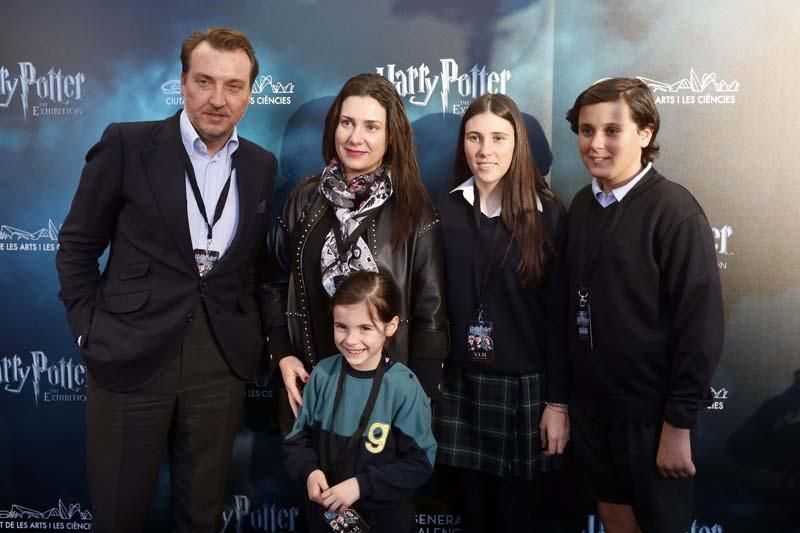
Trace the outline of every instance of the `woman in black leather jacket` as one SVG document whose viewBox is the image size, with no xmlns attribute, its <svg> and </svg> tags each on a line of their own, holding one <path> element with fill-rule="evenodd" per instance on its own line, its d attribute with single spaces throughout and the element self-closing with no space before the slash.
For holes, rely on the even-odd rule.
<svg viewBox="0 0 800 533">
<path fill-rule="evenodd" d="M 378 74 L 362 74 L 349 79 L 333 102 L 325 121 L 322 151 L 327 165 L 320 175 L 305 180 L 292 191 L 270 237 L 271 265 L 267 287 L 270 310 L 267 321 L 271 358 L 280 368 L 290 407 L 295 415 L 303 397 L 297 382 L 307 382 L 309 370 L 321 359 L 337 353 L 329 310 L 330 297 L 342 280 L 354 270 L 386 270 L 393 275 L 402 293 L 401 325 L 389 349 L 391 357 L 410 366 L 430 396 L 436 395 L 447 350 L 447 336 L 440 221 L 421 180 L 410 126 L 401 101 L 393 85 Z"/>
</svg>

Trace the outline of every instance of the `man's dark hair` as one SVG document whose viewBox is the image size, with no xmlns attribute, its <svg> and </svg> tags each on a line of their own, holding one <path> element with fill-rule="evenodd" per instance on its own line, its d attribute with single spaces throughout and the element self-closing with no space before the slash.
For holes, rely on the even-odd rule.
<svg viewBox="0 0 800 533">
<path fill-rule="evenodd" d="M 182 67 L 182 73 L 184 76 L 189 72 L 190 66 L 190 57 L 195 48 L 202 42 L 206 42 L 213 48 L 217 50 L 232 51 L 241 50 L 246 53 L 251 62 L 250 87 L 254 83 L 255 79 L 258 74 L 259 66 L 252 45 L 247 37 L 242 33 L 236 30 L 229 28 L 213 28 L 203 32 L 194 32 L 183 41 L 180 55 Z"/>
</svg>

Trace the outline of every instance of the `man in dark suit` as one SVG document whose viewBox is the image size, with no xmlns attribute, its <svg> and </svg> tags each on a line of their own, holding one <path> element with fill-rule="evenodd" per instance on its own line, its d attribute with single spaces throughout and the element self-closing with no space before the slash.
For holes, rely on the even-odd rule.
<svg viewBox="0 0 800 533">
<path fill-rule="evenodd" d="M 266 353 L 260 293 L 264 253 L 276 168 L 275 156 L 237 135 L 236 126 L 248 107 L 258 64 L 249 40 L 241 33 L 228 29 L 216 29 L 188 36 L 181 48 L 183 111 L 163 121 L 111 124 L 88 154 L 75 197 L 61 230 L 56 261 L 68 319 L 89 370 L 87 405 L 87 470 L 92 499 L 95 532 L 142 531 L 165 450 L 170 460 L 172 502 L 176 531 L 219 532 L 223 499 L 235 431 L 239 422 L 245 381 L 252 378 Z M 110 244 L 108 260 L 101 274 L 97 260 Z"/>
</svg>

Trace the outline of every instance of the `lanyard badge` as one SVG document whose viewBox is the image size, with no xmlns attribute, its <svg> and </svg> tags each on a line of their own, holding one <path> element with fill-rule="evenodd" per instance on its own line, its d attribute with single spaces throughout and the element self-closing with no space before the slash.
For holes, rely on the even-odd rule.
<svg viewBox="0 0 800 533">
<path fill-rule="evenodd" d="M 330 511 L 323 512 L 323 520 L 328 526 L 330 531 L 336 532 L 367 533 L 370 529 L 362 517 L 352 508 L 348 508 L 340 512 Z"/>
<path fill-rule="evenodd" d="M 471 321 L 467 323 L 466 355 L 469 361 L 473 363 L 489 364 L 493 362 L 494 356 L 494 341 L 493 336 L 494 322 L 483 319 L 483 308 L 479 308 L 477 320 Z"/>
<path fill-rule="evenodd" d="M 494 323 L 486 318 L 485 314 L 484 297 L 492 274 L 495 270 L 493 263 L 495 250 L 500 240 L 503 226 L 499 217 L 494 218 L 491 236 L 488 243 L 482 242 L 480 230 L 481 226 L 480 195 L 476 185 L 473 185 L 474 199 L 472 208 L 475 225 L 475 238 L 473 264 L 474 286 L 477 303 L 477 316 L 475 320 L 467 322 L 465 354 L 468 362 L 488 365 L 494 362 Z"/>
<path fill-rule="evenodd" d="M 196 248 L 194 251 L 195 260 L 200 276 L 204 276 L 211 270 L 218 260 L 220 256 L 219 252 L 214 250 Z"/>
<path fill-rule="evenodd" d="M 583 288 L 577 290 L 578 299 L 578 303 L 576 321 L 578 344 L 586 351 L 593 351 L 593 346 L 591 311 L 591 306 L 589 302 L 589 294 L 588 289 Z"/>
<path fill-rule="evenodd" d="M 231 164 L 231 169 L 227 179 L 220 193 L 212 220 L 209 220 L 205 206 L 194 171 L 194 168 L 184 151 L 185 160 L 184 163 L 187 176 L 199 211 L 207 227 L 206 244 L 205 249 L 199 248 L 195 248 L 193 251 L 198 272 L 201 277 L 207 275 L 218 261 L 220 257 L 220 252 L 211 249 L 213 238 L 213 227 L 221 218 L 227 200 L 231 185 L 232 178 L 235 168 Z"/>
</svg>

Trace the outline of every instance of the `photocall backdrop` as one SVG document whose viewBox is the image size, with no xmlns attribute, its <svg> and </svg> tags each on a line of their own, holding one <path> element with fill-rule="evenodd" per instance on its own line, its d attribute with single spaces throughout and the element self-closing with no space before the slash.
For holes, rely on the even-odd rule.
<svg viewBox="0 0 800 533">
<path fill-rule="evenodd" d="M 723 357 L 712 383 L 714 402 L 700 420 L 695 521 L 687 532 L 800 532 L 800 248 L 796 226 L 800 184 L 795 175 L 797 103 L 800 4 L 790 0 L 673 1 L 531 0 L 290 0 L 90 2 L 86 1 L 3 2 L 0 50 L 0 304 L 3 325 L 0 344 L 0 531 L 35 529 L 91 531 L 91 511 L 84 473 L 86 371 L 66 324 L 54 264 L 58 232 L 76 187 L 85 154 L 109 122 L 160 119 L 180 109 L 178 46 L 191 31 L 216 26 L 233 26 L 250 36 L 262 67 L 240 133 L 276 153 L 280 159 L 276 208 L 300 180 L 321 170 L 320 141 L 325 111 L 345 80 L 359 72 L 379 72 L 396 84 L 411 119 L 426 186 L 433 196 L 448 188 L 460 115 L 474 98 L 489 90 L 513 96 L 525 114 L 537 163 L 565 204 L 589 181 L 564 115 L 582 89 L 603 76 L 639 76 L 654 88 L 662 118 L 660 172 L 688 187 L 703 205 L 712 226 L 724 292 L 727 329 Z M 280 440 L 270 420 L 272 393 L 264 376 L 246 388 L 246 415 L 237 438 L 225 513 L 225 531 L 303 531 L 302 493 L 290 483 L 282 467 Z M 541 509 L 541 531 L 599 533 L 603 527 L 576 494 L 573 469 L 550 478 Z M 462 526 L 457 503 L 448 499 L 447 479 L 440 474 L 418 498 L 417 532 L 456 533 Z M 164 470 L 147 531 L 169 531 L 168 472 Z"/>
</svg>

